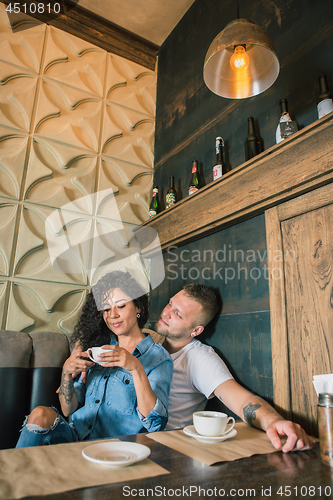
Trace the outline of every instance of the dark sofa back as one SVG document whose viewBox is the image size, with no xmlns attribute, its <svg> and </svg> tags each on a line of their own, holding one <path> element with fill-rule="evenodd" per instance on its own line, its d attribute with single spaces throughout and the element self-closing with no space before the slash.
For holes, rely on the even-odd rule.
<svg viewBox="0 0 333 500">
<path fill-rule="evenodd" d="M 33 332 L 29 334 L 4 330 L 0 330 L 0 449 L 15 447 L 25 416 L 35 407 L 40 405 L 60 407 L 56 390 L 60 383 L 62 365 L 69 355 L 69 346 L 67 337 L 63 334 L 47 332 Z"/>
</svg>

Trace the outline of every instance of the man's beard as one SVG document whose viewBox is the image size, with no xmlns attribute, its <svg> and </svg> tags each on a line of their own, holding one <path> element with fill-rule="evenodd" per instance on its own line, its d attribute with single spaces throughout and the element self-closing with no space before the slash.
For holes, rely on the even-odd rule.
<svg viewBox="0 0 333 500">
<path fill-rule="evenodd" d="M 184 337 L 182 333 L 174 334 L 173 334 L 169 331 L 166 329 L 164 332 L 160 327 L 160 330 L 158 326 L 161 318 L 159 318 L 159 319 L 155 324 L 155 329 L 159 335 L 171 340 L 176 340 Z M 168 327 L 169 326 L 165 327 L 168 328 Z"/>
<path fill-rule="evenodd" d="M 156 332 L 160 335 L 164 337 L 166 337 L 168 332 L 166 331 L 161 331 L 161 328 L 159 328 L 159 323 L 161 318 L 159 318 L 155 324 L 154 328 Z"/>
</svg>

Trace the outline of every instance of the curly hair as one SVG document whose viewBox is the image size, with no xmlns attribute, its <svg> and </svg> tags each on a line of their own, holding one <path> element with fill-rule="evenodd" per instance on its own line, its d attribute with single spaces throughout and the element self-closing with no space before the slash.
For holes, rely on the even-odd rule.
<svg viewBox="0 0 333 500">
<path fill-rule="evenodd" d="M 92 289 L 88 294 L 79 319 L 74 329 L 73 335 L 71 339 L 71 345 L 74 346 L 77 342 L 84 351 L 93 346 L 101 346 L 105 344 L 109 344 L 111 332 L 105 323 L 103 318 L 104 300 L 108 297 L 110 290 L 118 288 L 125 294 L 130 297 L 136 307 L 140 308 L 140 316 L 138 319 L 138 324 L 139 328 L 143 328 L 148 319 L 149 309 L 148 296 L 143 289 L 128 272 L 114 271 L 103 276 Z"/>
</svg>

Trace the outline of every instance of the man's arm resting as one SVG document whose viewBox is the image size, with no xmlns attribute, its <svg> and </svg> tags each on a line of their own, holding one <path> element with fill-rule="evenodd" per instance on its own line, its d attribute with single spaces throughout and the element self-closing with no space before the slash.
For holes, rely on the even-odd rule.
<svg viewBox="0 0 333 500">
<path fill-rule="evenodd" d="M 230 410 L 239 416 L 242 420 L 250 425 L 266 431 L 267 435 L 275 448 L 280 450 L 281 446 L 281 437 L 287 437 L 287 440 L 283 446 L 282 451 L 286 452 L 294 450 L 310 449 L 316 442 L 297 424 L 286 420 L 278 413 L 263 399 L 244 388 L 234 380 L 228 380 L 217 387 L 214 393 Z"/>
</svg>

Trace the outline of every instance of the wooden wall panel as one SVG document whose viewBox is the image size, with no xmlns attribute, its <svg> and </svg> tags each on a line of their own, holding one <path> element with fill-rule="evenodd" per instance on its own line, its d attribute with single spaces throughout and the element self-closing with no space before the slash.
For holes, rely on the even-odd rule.
<svg viewBox="0 0 333 500">
<path fill-rule="evenodd" d="M 332 334 L 333 314 L 332 302 L 333 290 L 333 238 L 331 230 L 333 222 L 333 204 L 284 221 L 281 224 L 284 252 L 294 252 L 294 258 L 286 259 L 285 263 L 287 316 L 288 320 L 288 341 L 290 364 L 291 402 L 291 409 L 295 419 L 313 431 L 317 428 L 317 396 L 312 381 L 314 375 L 333 372 L 333 338 Z"/>
<path fill-rule="evenodd" d="M 282 413 L 286 418 L 290 416 L 290 388 L 289 365 L 288 349 L 286 347 L 288 343 L 287 321 L 286 314 L 285 288 L 284 265 L 283 259 L 274 259 L 278 255 L 283 255 L 283 245 L 280 228 L 280 222 L 278 218 L 277 207 L 274 207 L 266 211 L 265 215 L 266 219 L 266 230 L 267 246 L 270 250 L 268 262 L 269 268 L 269 284 L 270 306 L 272 357 L 273 374 L 274 402 L 276 409 Z"/>
<path fill-rule="evenodd" d="M 332 333 L 333 313 L 332 303 L 333 285 L 332 267 L 333 257 L 333 241 L 331 230 L 333 219 L 333 207 L 332 202 L 333 186 L 330 184 L 286 203 L 266 211 L 266 224 L 267 244 L 272 256 L 280 255 L 279 261 L 270 260 L 270 299 L 274 401 L 286 414 L 291 413 L 294 419 L 300 423 L 311 433 L 317 434 L 317 397 L 312 381 L 314 375 L 333 372 L 333 340 Z"/>
</svg>

